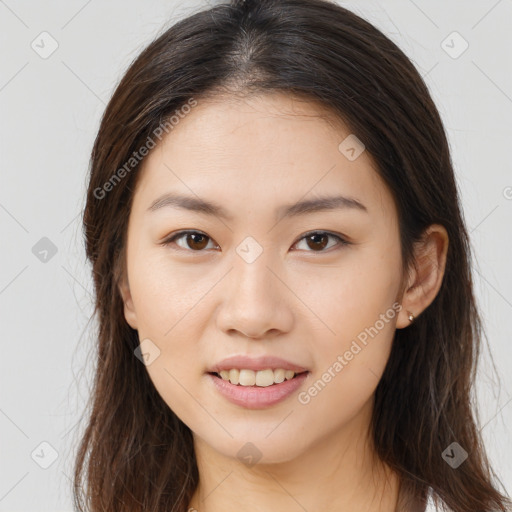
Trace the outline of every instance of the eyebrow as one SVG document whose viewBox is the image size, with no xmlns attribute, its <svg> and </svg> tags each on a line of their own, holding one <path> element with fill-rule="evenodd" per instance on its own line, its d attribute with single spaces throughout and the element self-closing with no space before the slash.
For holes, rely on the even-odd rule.
<svg viewBox="0 0 512 512">
<path fill-rule="evenodd" d="M 276 218 L 280 220 L 287 217 L 292 217 L 322 211 L 330 211 L 340 209 L 351 209 L 368 213 L 367 209 L 361 202 L 354 198 L 345 196 L 338 195 L 336 196 L 323 196 L 312 199 L 304 200 L 291 204 L 282 206 L 276 210 Z M 226 220 L 233 220 L 233 216 L 226 211 L 222 206 L 213 202 L 197 197 L 182 195 L 175 193 L 166 193 L 155 200 L 150 206 L 147 211 L 156 211 L 162 208 L 167 207 L 179 208 L 225 219 Z"/>
</svg>

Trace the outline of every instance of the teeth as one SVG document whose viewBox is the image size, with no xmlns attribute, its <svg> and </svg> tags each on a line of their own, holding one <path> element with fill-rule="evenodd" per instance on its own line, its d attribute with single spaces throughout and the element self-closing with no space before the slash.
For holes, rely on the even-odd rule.
<svg viewBox="0 0 512 512">
<path fill-rule="evenodd" d="M 224 380 L 229 380 L 232 384 L 246 386 L 254 386 L 265 387 L 291 379 L 295 376 L 295 372 L 290 370 L 278 369 L 274 370 L 268 369 L 257 371 L 246 369 L 229 369 L 220 371 L 220 377 Z"/>
</svg>

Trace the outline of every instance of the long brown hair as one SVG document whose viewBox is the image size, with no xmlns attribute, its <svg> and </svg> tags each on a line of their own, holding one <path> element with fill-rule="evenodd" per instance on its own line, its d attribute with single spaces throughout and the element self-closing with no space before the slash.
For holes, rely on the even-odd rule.
<svg viewBox="0 0 512 512">
<path fill-rule="evenodd" d="M 478 411 L 472 404 L 472 393 L 483 330 L 473 291 L 470 247 L 443 124 L 423 79 L 403 52 L 380 31 L 354 13 L 326 0 L 234 0 L 194 14 L 176 23 L 157 38 L 135 59 L 118 85 L 104 113 L 92 151 L 88 189 L 83 221 L 87 257 L 92 264 L 98 325 L 95 377 L 90 397 L 88 421 L 77 452 L 74 479 L 74 495 L 76 510 L 105 511 L 185 512 L 199 480 L 191 431 L 172 411 L 157 392 L 145 368 L 134 354 L 139 344 L 138 333 L 126 323 L 118 286 L 125 262 L 125 241 L 133 192 L 140 161 L 132 156 L 161 130 L 188 104 L 219 93 L 246 94 L 279 91 L 317 100 L 342 119 L 366 146 L 395 200 L 398 212 L 404 271 L 412 264 L 413 246 L 427 226 L 435 222 L 445 226 L 450 240 L 443 284 L 433 303 L 408 328 L 396 331 L 388 364 L 376 390 L 372 429 L 377 455 L 400 475 L 401 491 L 422 501 L 430 490 L 436 502 L 456 512 L 505 510 L 511 502 L 492 484 L 496 476 L 489 464 L 476 422 Z M 454 441 L 468 453 L 467 459 L 455 470 L 441 455 Z"/>
</svg>

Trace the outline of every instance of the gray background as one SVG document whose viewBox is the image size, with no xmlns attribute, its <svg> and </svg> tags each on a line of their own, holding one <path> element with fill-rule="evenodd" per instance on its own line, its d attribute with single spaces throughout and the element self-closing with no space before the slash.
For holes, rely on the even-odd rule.
<svg viewBox="0 0 512 512">
<path fill-rule="evenodd" d="M 89 153 L 105 106 L 115 86 L 132 59 L 151 40 L 174 21 L 204 7 L 206 2 L 66 0 L 51 2 L 0 0 L 0 170 L 1 174 L 0 201 L 0 306 L 2 342 L 0 402 L 0 511 L 72 511 L 70 484 L 74 449 L 81 429 L 76 425 L 88 397 L 94 322 L 88 322 L 92 309 L 92 281 L 85 261 L 80 222 L 84 199 Z M 447 128 L 464 209 L 477 262 L 474 273 L 476 291 L 485 322 L 490 348 L 485 342 L 477 384 L 482 430 L 491 460 L 509 493 L 512 488 L 512 441 L 508 425 L 512 425 L 512 277 L 509 266 L 511 258 L 512 176 L 510 160 L 512 101 L 512 0 L 453 1 L 388 0 L 384 1 L 339 2 L 375 24 L 403 49 L 424 75 Z M 40 55 L 50 51 L 53 39 L 59 46 L 47 59 Z M 498 376 L 494 375 L 490 351 L 497 366 Z M 470 46 L 460 55 L 465 40 Z M 44 30 L 52 36 L 39 36 Z"/>
</svg>

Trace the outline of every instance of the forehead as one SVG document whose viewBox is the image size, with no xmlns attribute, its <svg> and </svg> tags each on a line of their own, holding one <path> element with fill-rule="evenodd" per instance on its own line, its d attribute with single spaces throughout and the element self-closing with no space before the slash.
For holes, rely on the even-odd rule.
<svg viewBox="0 0 512 512">
<path fill-rule="evenodd" d="M 166 191 L 177 191 L 215 199 L 236 209 L 269 205 L 274 202 L 278 206 L 310 196 L 338 193 L 359 198 L 369 209 L 393 209 L 391 195 L 377 172 L 375 163 L 366 150 L 354 159 L 349 159 L 345 153 L 347 144 L 361 148 L 345 123 L 318 102 L 282 93 L 274 93 L 244 98 L 220 96 L 197 101 L 197 105 L 190 109 L 144 160 L 138 178 L 134 207 L 143 202 L 147 209 L 152 200 Z"/>
</svg>

